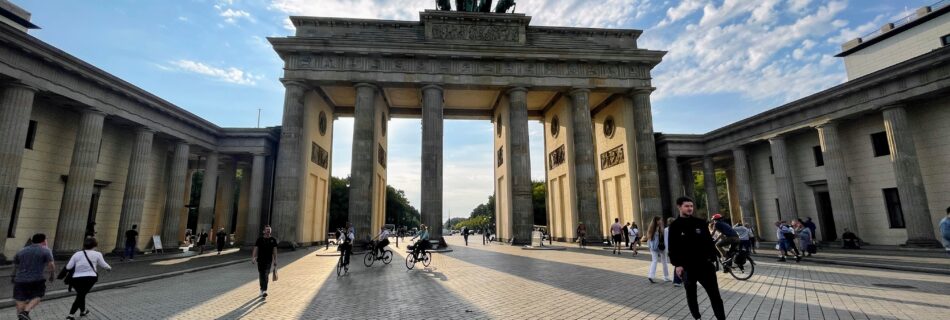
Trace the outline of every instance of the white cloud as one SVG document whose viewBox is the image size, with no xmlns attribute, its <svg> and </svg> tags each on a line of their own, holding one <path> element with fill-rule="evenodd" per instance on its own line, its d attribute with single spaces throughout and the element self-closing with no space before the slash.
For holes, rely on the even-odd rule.
<svg viewBox="0 0 950 320">
<path fill-rule="evenodd" d="M 190 60 L 181 59 L 181 60 L 170 61 L 170 65 L 175 69 L 212 77 L 214 79 L 230 83 L 245 85 L 256 85 L 256 81 L 264 77 L 249 73 L 234 67 L 220 68 L 214 67 L 204 63 Z"/>
<path fill-rule="evenodd" d="M 801 12 L 805 10 L 808 6 L 810 4 L 811 0 L 790 0 L 788 1 L 789 5 L 789 9 L 794 12 Z"/>
<path fill-rule="evenodd" d="M 183 16 L 179 16 L 178 19 L 180 21 L 189 21 L 189 19 L 187 17 Z"/>
<path fill-rule="evenodd" d="M 702 0 L 683 0 L 675 7 L 669 8 L 666 13 L 666 18 L 659 23 L 658 28 L 678 21 L 690 15 L 703 7 L 706 1 Z"/>
<path fill-rule="evenodd" d="M 246 11 L 242 10 L 236 10 L 229 8 L 228 9 L 220 11 L 219 15 L 225 18 L 225 22 L 232 23 L 236 23 L 238 19 L 245 19 L 249 21 L 254 21 L 250 13 Z"/>
</svg>

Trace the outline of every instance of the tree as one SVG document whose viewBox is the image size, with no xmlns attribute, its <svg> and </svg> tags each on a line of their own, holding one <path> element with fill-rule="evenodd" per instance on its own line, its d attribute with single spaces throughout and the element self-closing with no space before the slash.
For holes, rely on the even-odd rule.
<svg viewBox="0 0 950 320">
<path fill-rule="evenodd" d="M 730 216 L 730 208 L 728 198 L 727 177 L 725 171 L 717 171 L 715 172 L 718 200 L 720 209 L 718 213 L 722 214 L 725 218 Z M 704 176 L 702 172 L 693 172 L 694 178 L 694 184 L 695 206 L 698 212 L 705 212 L 708 218 L 711 214 L 708 212 L 707 199 L 705 188 Z"/>
<path fill-rule="evenodd" d="M 338 228 L 344 227 L 348 219 L 349 187 L 350 178 L 348 177 L 344 179 L 333 177 L 331 177 L 331 183 L 328 227 L 328 231 L 334 231 Z"/>
<path fill-rule="evenodd" d="M 385 223 L 411 228 L 418 227 L 421 222 L 421 215 L 417 209 L 411 206 L 403 191 L 387 185 L 386 192 L 386 198 Z M 330 201 L 328 231 L 333 231 L 344 226 L 348 219 L 349 189 L 349 177 L 344 179 L 331 177 Z"/>
<path fill-rule="evenodd" d="M 542 181 L 532 181 L 532 192 L 533 214 L 533 223 L 536 225 L 547 225 L 546 202 L 546 184 Z"/>
</svg>

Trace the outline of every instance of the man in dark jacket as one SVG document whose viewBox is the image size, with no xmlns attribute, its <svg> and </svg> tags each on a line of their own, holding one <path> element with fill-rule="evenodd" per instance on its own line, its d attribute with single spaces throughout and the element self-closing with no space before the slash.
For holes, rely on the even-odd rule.
<svg viewBox="0 0 950 320">
<path fill-rule="evenodd" d="M 680 197 L 675 201 L 681 215 L 669 227 L 668 250 L 671 264 L 675 266 L 675 274 L 683 279 L 686 292 L 687 303 L 691 313 L 696 320 L 701 318 L 697 300 L 697 282 L 703 286 L 707 293 L 712 308 L 717 319 L 726 319 L 715 271 L 716 250 L 706 221 L 693 216 L 694 206 L 693 200 L 687 197 Z"/>
</svg>

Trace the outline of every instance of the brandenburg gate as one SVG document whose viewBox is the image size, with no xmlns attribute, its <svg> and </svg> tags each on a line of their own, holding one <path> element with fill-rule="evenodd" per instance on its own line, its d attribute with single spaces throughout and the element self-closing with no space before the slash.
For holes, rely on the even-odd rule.
<svg viewBox="0 0 950 320">
<path fill-rule="evenodd" d="M 358 239 L 369 239 L 384 223 L 387 175 L 387 122 L 392 118 L 422 118 L 422 222 L 429 226 L 434 238 L 441 237 L 443 205 L 443 128 L 445 119 L 482 119 L 494 122 L 494 147 L 493 154 L 496 203 L 496 231 L 500 239 L 523 243 L 529 241 L 533 220 L 532 210 L 528 120 L 543 121 L 548 223 L 555 239 L 573 240 L 578 223 L 585 223 L 590 238 L 603 238 L 614 218 L 642 224 L 654 215 L 662 215 L 650 102 L 652 69 L 666 52 L 641 49 L 636 45 L 641 30 L 530 26 L 531 17 L 524 14 L 427 10 L 419 13 L 420 21 L 403 21 L 308 17 L 290 17 L 297 31 L 294 36 L 268 38 L 285 63 L 283 81 L 286 91 L 276 170 L 276 186 L 272 222 L 277 237 L 288 242 L 306 243 L 326 241 L 332 146 L 333 118 L 355 117 L 354 124 L 348 220 L 355 226 Z"/>
</svg>

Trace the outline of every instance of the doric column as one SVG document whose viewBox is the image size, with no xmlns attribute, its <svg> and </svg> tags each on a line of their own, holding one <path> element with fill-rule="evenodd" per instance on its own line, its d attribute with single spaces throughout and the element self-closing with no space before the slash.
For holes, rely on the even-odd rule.
<svg viewBox="0 0 950 320">
<path fill-rule="evenodd" d="M 672 204 L 673 216 L 678 216 L 678 210 L 675 204 L 676 199 L 684 195 L 683 183 L 680 174 L 680 167 L 675 156 L 671 155 L 666 158 L 669 185 L 670 199 Z"/>
<path fill-rule="evenodd" d="M 682 179 L 682 183 L 684 187 L 686 196 L 695 199 L 695 179 L 693 171 L 692 164 L 688 161 L 683 163 L 680 169 L 680 174 Z M 674 216 L 678 216 L 678 210 L 674 214 Z"/>
<path fill-rule="evenodd" d="M 774 176 L 776 181 L 776 192 L 778 197 L 780 209 L 777 211 L 779 220 L 791 219 L 797 217 L 797 205 L 794 190 L 794 184 L 791 174 L 791 169 L 788 163 L 788 158 L 785 137 L 781 136 L 777 136 L 769 139 L 771 149 L 774 172 Z"/>
<path fill-rule="evenodd" d="M 527 89 L 523 87 L 516 87 L 507 91 L 509 102 L 509 126 L 510 170 L 512 194 L 512 235 L 517 244 L 530 244 L 531 234 L 533 226 L 532 181 L 531 183 L 527 102 Z"/>
<path fill-rule="evenodd" d="M 189 180 L 188 175 L 189 144 L 184 141 L 176 141 L 174 146 L 170 169 L 167 176 L 165 204 L 163 226 L 161 231 L 163 247 L 173 249 L 178 247 L 178 241 L 181 233 L 179 221 L 186 210 L 184 200 L 186 196 L 186 192 L 191 191 L 186 189 L 186 181 Z M 200 200 L 204 202 L 204 188 L 202 188 L 202 195 Z M 210 180 L 203 180 L 203 187 Z M 213 179 L 211 185 L 215 184 Z M 200 229 L 200 218 L 199 220 L 199 231 Z M 213 198 L 213 193 L 209 198 Z"/>
<path fill-rule="evenodd" d="M 303 153 L 302 147 L 303 131 L 304 99 L 306 88 L 304 83 L 295 81 L 287 81 L 283 83 L 286 87 L 281 133 L 277 158 L 275 178 L 275 189 L 272 217 L 272 229 L 276 238 L 280 241 L 283 246 L 295 246 L 297 238 L 296 234 L 301 208 L 301 199 L 300 181 L 304 173 L 302 169 Z"/>
<path fill-rule="evenodd" d="M 371 228 L 372 221 L 374 169 L 375 161 L 374 157 L 376 129 L 375 121 L 376 111 L 376 100 L 379 88 L 374 85 L 365 83 L 360 83 L 354 86 L 357 93 L 354 114 L 353 144 L 352 151 L 349 204 L 349 220 L 356 229 L 358 239 L 363 239 L 374 232 Z M 430 232 L 434 231 L 430 228 Z"/>
<path fill-rule="evenodd" d="M 442 87 L 435 85 L 428 85 L 422 88 L 422 164 L 422 178 L 421 213 L 422 223 L 429 226 L 430 234 L 435 238 L 442 238 L 443 178 L 443 120 L 444 100 Z"/>
<path fill-rule="evenodd" d="M 253 244 L 261 233 L 262 229 L 260 222 L 262 204 L 264 188 L 264 175 L 266 155 L 261 153 L 255 153 L 253 156 L 250 180 L 249 205 L 246 230 L 245 235 L 245 244 Z"/>
<path fill-rule="evenodd" d="M 740 146 L 733 149 L 733 153 L 735 170 L 735 178 L 738 191 L 739 205 L 743 222 L 752 226 L 758 228 L 753 207 L 753 199 L 751 179 L 751 175 L 746 151 L 744 147 Z"/>
<path fill-rule="evenodd" d="M 839 134 L 837 122 L 828 122 L 817 127 L 824 164 L 824 169 L 832 208 L 836 234 L 843 234 L 843 229 L 848 229 L 855 233 L 860 234 L 855 214 L 848 176 L 845 163 L 845 155 Z"/>
<path fill-rule="evenodd" d="M 154 131 L 146 127 L 140 127 L 135 130 L 135 139 L 133 143 L 126 180 L 126 182 L 115 245 L 115 252 L 123 252 L 125 240 L 124 232 L 131 229 L 133 225 L 138 225 L 141 220 L 142 213 L 144 206 L 144 201 L 148 183 L 152 143 L 154 135 Z"/>
<path fill-rule="evenodd" d="M 16 194 L 24 149 L 35 92 L 34 88 L 19 84 L 8 84 L 0 94 L 0 138 L 0 160 L 0 232 L 8 230 Z M 5 233 L 0 233 L 0 249 L 4 248 L 7 237 Z M 0 261 L 4 260 L 2 253 L 0 253 Z"/>
<path fill-rule="evenodd" d="M 102 135 L 103 124 L 106 114 L 92 108 L 82 110 L 79 123 L 68 176 L 62 200 L 61 208 L 54 241 L 54 252 L 65 254 L 81 249 L 89 213 L 91 200 L 94 190 L 94 183 Z"/>
<path fill-rule="evenodd" d="M 907 245 L 922 246 L 938 246 L 939 244 L 935 239 L 932 219 L 928 207 L 928 202 L 911 130 L 908 123 L 906 110 L 903 105 L 887 106 L 883 111 L 884 123 L 889 145 L 893 167 L 907 234 Z"/>
<path fill-rule="evenodd" d="M 210 151 L 206 156 L 205 170 L 202 179 L 202 183 L 199 202 L 199 209 L 196 229 L 196 235 L 203 231 L 213 234 L 211 225 L 215 212 L 215 203 L 217 190 L 218 176 L 219 156 L 216 151 Z"/>
<path fill-rule="evenodd" d="M 574 161 L 575 185 L 578 217 L 586 225 L 588 239 L 595 241 L 604 240 L 597 197 L 597 184 L 595 166 L 593 130 L 589 102 L 590 89 L 575 89 L 569 92 L 571 105 L 570 110 L 573 129 Z"/>
<path fill-rule="evenodd" d="M 632 100 L 634 111 L 634 127 L 636 140 L 637 164 L 637 172 L 641 210 L 640 211 L 641 216 L 639 220 L 643 226 L 652 216 L 662 216 L 662 204 L 659 184 L 658 169 L 652 120 L 652 109 L 650 99 L 650 94 L 655 88 L 635 88 L 628 94 Z"/>
<path fill-rule="evenodd" d="M 721 212 L 720 211 L 717 185 L 716 181 L 715 168 L 713 160 L 711 156 L 705 156 L 703 159 L 703 173 L 707 207 L 707 217 L 711 217 L 713 214 Z"/>
<path fill-rule="evenodd" d="M 224 164 L 221 169 L 219 176 L 217 195 L 219 199 L 216 208 L 216 218 L 214 223 L 216 228 L 224 228 L 226 233 L 230 233 L 232 228 L 232 216 L 235 206 L 234 190 L 235 192 L 235 181 L 237 166 L 234 158 L 226 157 L 223 159 Z"/>
</svg>

